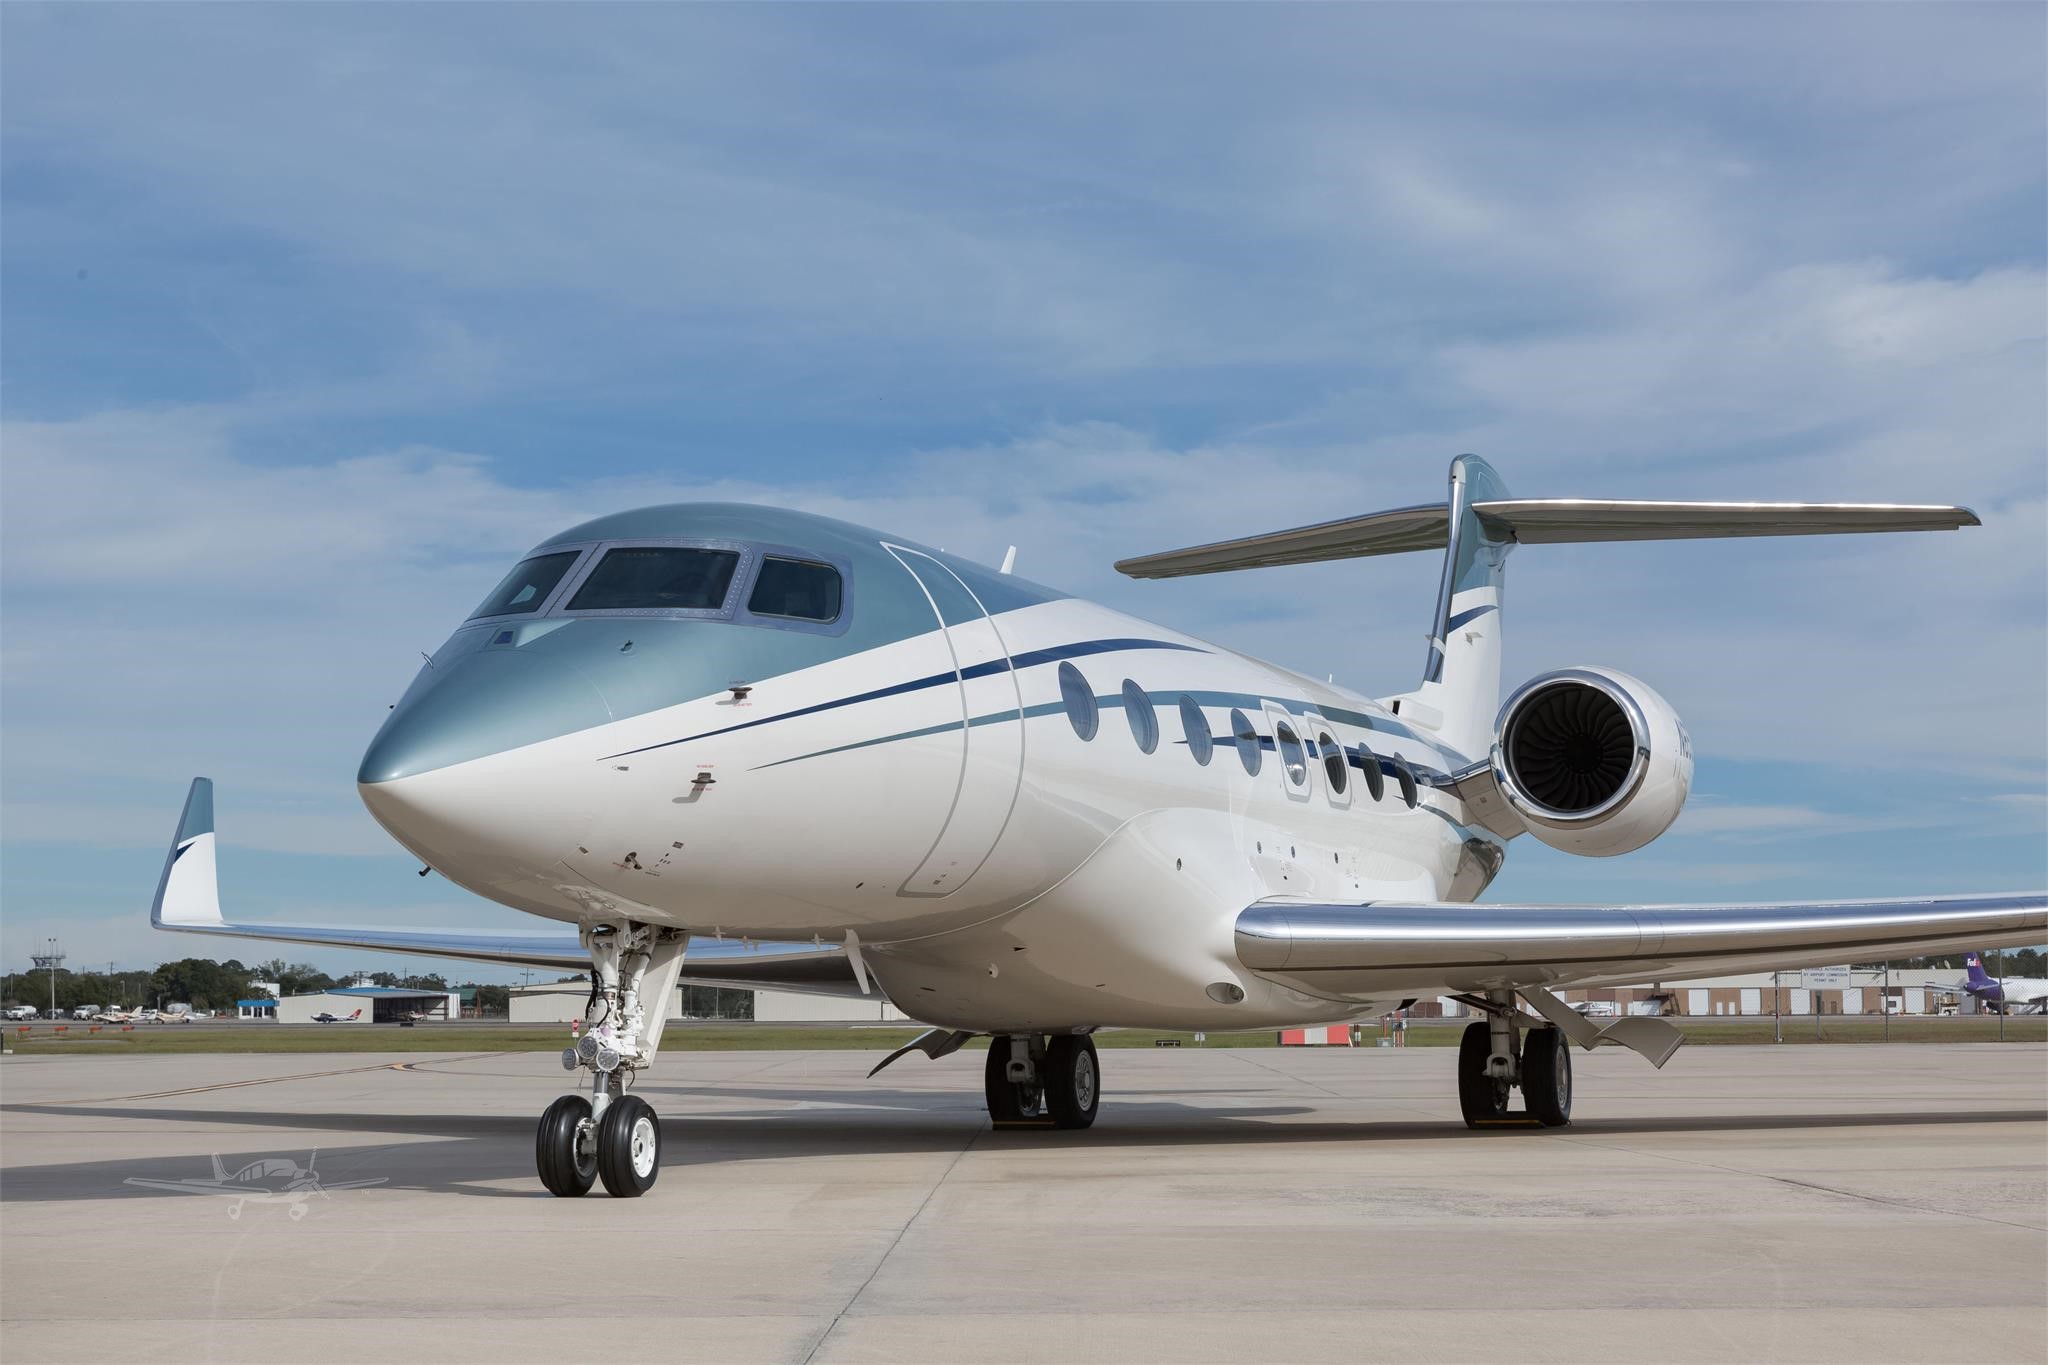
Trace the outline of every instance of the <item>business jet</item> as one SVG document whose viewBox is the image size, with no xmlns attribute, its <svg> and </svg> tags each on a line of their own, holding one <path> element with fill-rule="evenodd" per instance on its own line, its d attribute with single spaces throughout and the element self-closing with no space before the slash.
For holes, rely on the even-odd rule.
<svg viewBox="0 0 2048 1365">
<path fill-rule="evenodd" d="M 231 923 L 220 913 L 211 782 L 193 781 L 151 909 L 158 928 L 592 972 L 584 1032 L 562 1061 L 587 1079 L 544 1111 L 535 1142 L 539 1177 L 554 1195 L 642 1195 L 659 1173 L 661 1125 L 628 1083 L 654 1061 L 677 982 L 884 996 L 930 1029 L 909 1048 L 936 1060 L 986 1035 L 986 1105 L 997 1124 L 1078 1130 L 1095 1122 L 1103 1086 L 1093 1032 L 1117 1027 L 1223 1031 L 1339 1023 L 1450 995 L 1479 1011 L 1456 1055 L 1457 1094 L 1468 1125 L 1561 1126 L 1572 1116 L 1571 1045 L 1622 1045 L 1661 1067 L 1682 1040 L 1664 1019 L 1581 1017 L 1554 990 L 2038 942 L 2048 921 L 2043 893 L 1810 903 L 1568 906 L 1479 903 L 1518 836 L 1588 858 L 1639 850 L 1672 825 L 1688 795 L 1694 762 L 1688 733 L 1657 691 L 1612 667 L 1572 668 L 1531 678 L 1501 700 L 1502 582 L 1518 544 L 1959 529 L 1978 520 L 1956 506 L 1515 500 L 1479 458 L 1452 462 L 1448 500 L 1127 560 L 1117 568 L 1141 580 L 1434 549 L 1444 556 L 1423 677 L 1413 690 L 1380 699 L 1285 669 L 929 547 L 835 520 L 757 505 L 681 504 L 627 510 L 562 531 L 521 559 L 423 667 L 366 750 L 359 796 L 388 833 L 431 868 L 489 900 L 566 926 L 548 935 Z"/>
<path fill-rule="evenodd" d="M 1965 956 L 1966 975 L 1961 982 L 1939 989 L 1967 994 L 1977 1001 L 1980 1007 L 1990 1013 L 2039 1013 L 2048 1002 L 2048 980 L 2007 976 L 1994 978 L 1985 970 L 1981 953 L 1971 952 Z"/>
</svg>

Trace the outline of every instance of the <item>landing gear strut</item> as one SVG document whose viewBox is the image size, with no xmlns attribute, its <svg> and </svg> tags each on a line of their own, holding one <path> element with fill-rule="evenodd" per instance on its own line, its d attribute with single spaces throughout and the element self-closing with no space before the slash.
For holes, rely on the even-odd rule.
<svg viewBox="0 0 2048 1365">
<path fill-rule="evenodd" d="M 565 1070 L 589 1072 L 589 1098 L 576 1093 L 558 1098 L 542 1115 L 536 1137 L 536 1165 L 542 1184 L 560 1198 L 582 1196 L 599 1180 L 613 1197 L 638 1197 L 652 1187 L 659 1172 L 661 1137 L 659 1120 L 650 1104 L 625 1092 L 632 1075 L 652 1064 L 688 938 L 679 931 L 630 923 L 586 926 L 579 935 L 593 962 L 592 991 L 580 1040 L 561 1055 Z M 654 1005 L 649 1019 L 643 1001 Z"/>
<path fill-rule="evenodd" d="M 1483 1001 L 1471 1001 L 1484 1007 L 1487 1017 L 1469 1025 L 1461 1038 L 1458 1061 L 1458 1085 L 1461 1113 L 1468 1127 L 1535 1124 L 1546 1127 L 1563 1127 L 1570 1122 L 1572 1099 L 1571 1060 L 1568 1041 L 1561 1030 L 1553 1026 L 1535 1028 L 1518 1038 L 1522 1018 L 1510 992 L 1489 992 Z M 1518 1088 L 1524 1093 L 1524 1116 L 1509 1113 L 1511 1091 Z"/>
<path fill-rule="evenodd" d="M 1084 1035 L 1056 1035 L 1050 1038 L 1028 1035 L 992 1035 L 985 1070 L 985 1090 L 989 1113 L 997 1126 L 1027 1126 L 1084 1129 L 1093 1124 L 1100 1102 L 1100 1064 L 1092 1039 Z"/>
</svg>

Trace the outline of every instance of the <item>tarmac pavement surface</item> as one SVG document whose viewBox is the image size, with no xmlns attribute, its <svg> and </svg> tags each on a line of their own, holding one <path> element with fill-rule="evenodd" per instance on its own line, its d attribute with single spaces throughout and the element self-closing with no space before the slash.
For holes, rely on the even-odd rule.
<svg viewBox="0 0 2048 1365">
<path fill-rule="evenodd" d="M 1566 1130 L 1469 1132 L 1459 1121 L 1448 1049 L 1105 1050 L 1101 1117 L 1089 1132 L 992 1131 L 983 1108 L 978 1050 L 932 1063 L 915 1054 L 868 1082 L 872 1052 L 667 1052 L 637 1090 L 663 1116 L 664 1170 L 645 1199 L 550 1199 L 533 1174 L 534 1120 L 568 1079 L 552 1054 L 17 1056 L 0 1061 L 0 1356 L 10 1360 L 296 1360 L 1145 1361 L 2048 1359 L 2048 1047 L 1955 1045 L 1684 1048 L 1661 1073 L 1616 1048 L 1576 1056 L 1577 1122 Z M 266 1159 L 313 1173 L 322 1190 L 257 1202 L 132 1182 L 213 1180 L 215 1156 L 230 1176 Z"/>
</svg>

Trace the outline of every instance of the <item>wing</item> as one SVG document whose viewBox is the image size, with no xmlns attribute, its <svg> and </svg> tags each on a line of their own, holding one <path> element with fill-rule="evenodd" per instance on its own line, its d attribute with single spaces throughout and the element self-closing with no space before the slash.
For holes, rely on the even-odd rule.
<svg viewBox="0 0 2048 1365">
<path fill-rule="evenodd" d="M 217 881 L 212 780 L 198 777 L 192 783 L 151 907 L 151 924 L 160 930 L 282 942 L 345 947 L 575 972 L 589 971 L 590 958 L 570 926 L 546 933 L 497 933 L 480 931 L 227 922 L 221 912 Z M 692 939 L 681 979 L 687 983 L 859 997 L 865 993 L 844 950 L 813 944 Z"/>
<path fill-rule="evenodd" d="M 272 1193 L 267 1187 L 243 1185 L 200 1180 L 177 1181 L 142 1178 L 129 1178 L 124 1183 L 135 1186 L 174 1192 L 228 1195 L 254 1198 Z"/>
<path fill-rule="evenodd" d="M 1236 923 L 1236 949 L 1242 965 L 1262 976 L 1330 999 L 1383 999 L 1394 996 L 1642 983 L 1959 951 L 1968 945 L 2023 946 L 2048 938 L 2048 893 L 1887 900 L 1729 905 L 1564 906 L 1436 903 L 1319 904 L 1267 899 L 1242 911 Z"/>
</svg>

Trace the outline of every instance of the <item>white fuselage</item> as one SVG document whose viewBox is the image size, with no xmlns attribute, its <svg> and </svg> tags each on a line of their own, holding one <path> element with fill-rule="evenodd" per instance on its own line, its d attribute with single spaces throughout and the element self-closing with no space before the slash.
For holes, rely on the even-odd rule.
<svg viewBox="0 0 2048 1365">
<path fill-rule="evenodd" d="M 1231 936 L 1237 913 L 1260 899 L 1470 901 L 1498 865 L 1498 845 L 1437 782 L 1471 760 L 1369 699 L 1078 599 L 1059 599 L 955 624 L 717 694 L 363 789 L 364 801 L 394 835 L 452 881 L 507 906 L 566 921 L 630 918 L 733 939 L 858 941 L 875 976 L 907 1014 L 932 1023 L 994 1032 L 1124 1026 L 1228 1029 L 1357 1016 L 1389 1002 L 1325 1001 L 1260 979 L 1239 965 Z M 1081 739 L 1061 697 L 1061 663 L 1078 668 L 1099 710 L 1094 737 Z M 1158 738 L 1143 751 L 1121 699 L 1127 679 L 1151 700 Z M 1198 705 L 1215 747 L 1203 765 L 1184 734 L 1182 696 Z M 1232 709 L 1246 713 L 1261 738 L 1255 775 L 1233 742 Z M 1324 731 L 1352 753 L 1339 791 L 1315 738 Z M 1356 755 L 1363 747 L 1385 761 L 1384 794 L 1375 800 Z M 1298 762 L 1274 743 L 1284 725 L 1305 743 Z M 1393 759 L 1420 777 L 1411 809 Z"/>
</svg>

